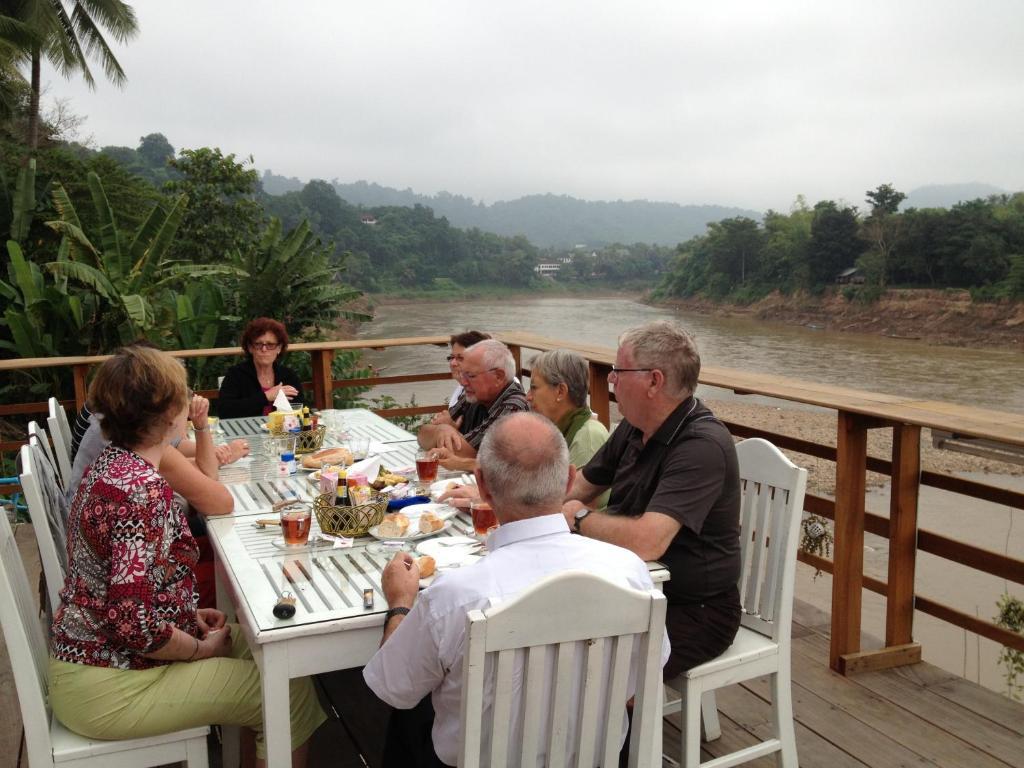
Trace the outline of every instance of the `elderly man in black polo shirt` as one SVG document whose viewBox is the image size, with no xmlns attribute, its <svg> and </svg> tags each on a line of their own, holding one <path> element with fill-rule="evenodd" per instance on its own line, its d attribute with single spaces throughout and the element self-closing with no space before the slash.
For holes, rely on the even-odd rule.
<svg viewBox="0 0 1024 768">
<path fill-rule="evenodd" d="M 610 377 L 624 421 L 578 475 L 562 510 L 574 531 L 630 549 L 645 560 L 661 560 L 671 571 L 671 580 L 664 585 L 668 604 L 667 627 L 673 652 L 665 669 L 666 680 L 721 653 L 732 643 L 740 622 L 740 606 L 737 585 L 741 566 L 739 533 L 740 489 L 737 457 L 732 437 L 723 424 L 694 395 L 700 368 L 700 356 L 692 336 L 668 322 L 660 321 L 627 331 L 620 337 L 615 365 Z M 587 506 L 610 486 L 611 494 L 606 512 L 597 513 Z"/>
<path fill-rule="evenodd" d="M 507 414 L 529 410 L 524 390 L 515 377 L 515 362 L 510 350 L 498 340 L 486 339 L 471 346 L 465 351 L 459 374 L 460 382 L 464 388 L 455 404 L 447 411 L 442 411 L 431 423 L 420 428 L 417 436 L 420 446 L 437 456 L 444 467 L 451 470 L 471 471 L 475 468 L 477 451 L 487 431 L 498 419 Z"/>
</svg>

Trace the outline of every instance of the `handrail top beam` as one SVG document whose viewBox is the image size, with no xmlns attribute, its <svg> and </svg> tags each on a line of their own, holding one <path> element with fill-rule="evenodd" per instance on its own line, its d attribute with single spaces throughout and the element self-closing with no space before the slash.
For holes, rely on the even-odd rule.
<svg viewBox="0 0 1024 768">
<path fill-rule="evenodd" d="M 1024 415 L 955 404 L 865 391 L 768 374 L 703 365 L 699 383 L 747 394 L 755 394 L 883 419 L 894 424 L 901 423 L 944 430 L 1024 447 Z M 522 331 L 505 331 L 494 334 L 506 344 L 542 351 L 560 348 L 573 349 L 597 365 L 612 366 L 616 350 L 605 346 L 565 341 Z M 445 346 L 448 342 L 448 335 L 382 339 L 360 339 L 298 343 L 288 346 L 291 351 L 349 350 L 428 345 Z M 37 368 L 99 364 L 110 357 L 105 355 L 50 358 L 0 359 L 0 372 Z M 210 349 L 169 351 L 175 357 L 190 358 L 242 355 L 240 346 Z"/>
</svg>

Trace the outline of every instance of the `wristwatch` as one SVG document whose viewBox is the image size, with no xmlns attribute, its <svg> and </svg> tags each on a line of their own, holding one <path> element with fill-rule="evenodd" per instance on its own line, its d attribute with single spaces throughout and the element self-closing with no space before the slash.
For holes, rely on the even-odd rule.
<svg viewBox="0 0 1024 768">
<path fill-rule="evenodd" d="M 592 512 L 592 510 L 588 508 L 582 508 L 574 514 L 573 531 L 578 534 L 581 534 L 581 524 L 584 518 Z"/>
</svg>

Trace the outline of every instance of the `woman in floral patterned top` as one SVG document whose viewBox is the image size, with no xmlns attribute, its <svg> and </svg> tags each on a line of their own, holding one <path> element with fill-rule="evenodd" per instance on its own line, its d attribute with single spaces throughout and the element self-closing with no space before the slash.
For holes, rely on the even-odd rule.
<svg viewBox="0 0 1024 768">
<path fill-rule="evenodd" d="M 194 569 L 199 553 L 183 512 L 173 501 L 171 489 L 156 469 L 165 446 L 184 431 L 188 407 L 185 371 L 175 358 L 155 349 L 127 346 L 102 365 L 90 387 L 89 399 L 104 415 L 101 429 L 111 442 L 82 481 L 68 517 L 68 572 L 52 631 L 49 695 L 55 715 L 69 728 L 89 738 L 119 739 L 164 733 L 203 724 L 243 725 L 254 730 L 256 755 L 263 758 L 260 674 L 242 637 L 217 609 L 197 609 Z M 291 684 L 292 737 L 295 763 L 304 763 L 308 738 L 325 719 L 308 678 Z M 252 739 L 243 740 L 243 763 L 253 765 Z"/>
</svg>

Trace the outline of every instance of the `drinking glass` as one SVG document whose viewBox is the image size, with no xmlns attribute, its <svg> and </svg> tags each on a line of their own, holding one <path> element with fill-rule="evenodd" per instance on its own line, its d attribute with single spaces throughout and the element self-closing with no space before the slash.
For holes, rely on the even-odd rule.
<svg viewBox="0 0 1024 768">
<path fill-rule="evenodd" d="M 294 508 L 283 511 L 280 516 L 283 535 L 285 544 L 289 546 L 303 546 L 307 543 L 311 526 L 311 510 L 307 508 Z"/>
<path fill-rule="evenodd" d="M 470 505 L 474 531 L 479 538 L 485 538 L 489 532 L 497 528 L 499 524 L 490 503 L 480 499 L 474 499 Z"/>
<path fill-rule="evenodd" d="M 415 459 L 417 475 L 418 480 L 421 486 L 421 491 L 428 492 L 430 484 L 436 481 L 438 472 L 439 462 L 437 456 L 428 450 L 420 449 L 417 453 Z"/>
<path fill-rule="evenodd" d="M 367 457 L 369 450 L 369 438 L 355 436 L 348 439 L 347 444 L 353 456 L 353 461 L 361 461 Z"/>
</svg>

